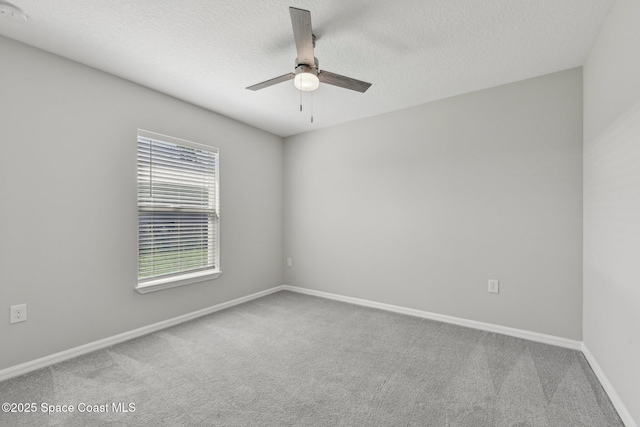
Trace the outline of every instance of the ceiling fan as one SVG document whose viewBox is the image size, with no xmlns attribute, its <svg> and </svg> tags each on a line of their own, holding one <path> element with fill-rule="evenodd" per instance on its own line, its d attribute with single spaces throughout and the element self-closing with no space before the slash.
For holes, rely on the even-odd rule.
<svg viewBox="0 0 640 427">
<path fill-rule="evenodd" d="M 310 11 L 306 10 L 290 7 L 290 13 L 297 52 L 298 56 L 295 62 L 295 72 L 286 74 L 248 87 L 245 89 L 255 91 L 293 79 L 295 87 L 303 91 L 313 91 L 319 87 L 320 82 L 363 93 L 370 87 L 370 83 L 365 82 L 319 69 L 319 63 L 314 54 L 316 36 L 312 32 Z"/>
</svg>

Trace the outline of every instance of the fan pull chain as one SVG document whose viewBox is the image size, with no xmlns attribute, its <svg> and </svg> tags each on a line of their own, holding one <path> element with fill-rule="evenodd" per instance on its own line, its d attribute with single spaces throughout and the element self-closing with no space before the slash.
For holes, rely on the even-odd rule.
<svg viewBox="0 0 640 427">
<path fill-rule="evenodd" d="M 299 89 L 300 97 L 300 112 L 302 112 L 302 91 L 303 93 L 302 89 Z"/>
<path fill-rule="evenodd" d="M 313 114 L 313 92 L 311 92 L 311 123 L 315 122 L 314 121 Z"/>
</svg>

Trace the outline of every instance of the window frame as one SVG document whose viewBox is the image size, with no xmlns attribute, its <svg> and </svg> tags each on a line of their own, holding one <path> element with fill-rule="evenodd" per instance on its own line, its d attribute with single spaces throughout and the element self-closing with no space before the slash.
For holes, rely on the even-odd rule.
<svg viewBox="0 0 640 427">
<path fill-rule="evenodd" d="M 136 142 L 138 148 L 139 139 L 144 138 L 208 152 L 215 154 L 214 180 L 215 192 L 214 208 L 216 215 L 215 225 L 216 229 L 212 241 L 214 248 L 214 267 L 153 278 L 139 279 L 140 248 L 140 213 L 145 211 L 140 209 L 138 196 L 136 196 L 137 222 L 137 253 L 138 266 L 136 270 L 137 279 L 135 289 L 139 293 L 145 293 L 216 279 L 222 274 L 220 267 L 220 227 L 219 162 L 219 149 L 190 141 L 148 131 L 138 128 Z M 136 173 L 136 195 L 140 185 L 138 173 Z M 138 152 L 136 148 L 136 169 L 138 166 Z"/>
</svg>

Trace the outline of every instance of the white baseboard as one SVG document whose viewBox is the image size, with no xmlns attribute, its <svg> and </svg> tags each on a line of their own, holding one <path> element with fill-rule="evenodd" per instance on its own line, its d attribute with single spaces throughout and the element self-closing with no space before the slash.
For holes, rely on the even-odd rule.
<svg viewBox="0 0 640 427">
<path fill-rule="evenodd" d="M 281 285 L 266 290 L 150 325 L 90 343 L 15 366 L 0 370 L 0 381 L 5 380 L 98 350 L 154 332 L 249 301 L 284 290 L 295 292 L 398 313 L 414 316 L 507 335 L 529 340 L 582 351 L 604 388 L 624 423 L 626 427 L 638 427 L 588 348 L 582 342 L 534 332 L 429 312 L 314 290 L 285 285 Z"/>
<path fill-rule="evenodd" d="M 357 305 L 375 308 L 397 313 L 444 322 L 461 326 L 498 333 L 519 338 L 567 348 L 577 350 L 582 350 L 582 342 L 550 335 L 476 321 L 419 310 L 361 299 L 350 297 L 314 290 L 287 285 L 283 285 L 281 289 L 295 292 L 349 303 Z"/>
<path fill-rule="evenodd" d="M 589 350 L 587 346 L 583 342 L 582 347 L 582 351 L 584 355 L 598 379 L 602 385 L 626 427 L 639 427 L 632 418 L 631 415 L 615 390 L 604 373 L 604 372 L 593 355 Z"/>
<path fill-rule="evenodd" d="M 37 359 L 32 361 L 4 369 L 0 371 L 0 381 L 1 381 L 49 366 L 88 353 L 98 350 L 126 341 L 182 323 L 203 316 L 252 300 L 283 290 L 283 286 L 278 286 L 269 289 L 193 312 L 120 334 Z"/>
</svg>

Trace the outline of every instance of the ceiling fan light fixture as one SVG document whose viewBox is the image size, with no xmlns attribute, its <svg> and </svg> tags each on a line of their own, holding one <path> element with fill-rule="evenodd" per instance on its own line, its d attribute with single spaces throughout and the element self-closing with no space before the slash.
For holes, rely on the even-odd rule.
<svg viewBox="0 0 640 427">
<path fill-rule="evenodd" d="M 363 93 L 367 90 L 372 84 L 324 70 L 320 74 L 318 61 L 314 54 L 316 38 L 312 31 L 310 11 L 291 7 L 289 8 L 293 30 L 296 49 L 298 55 L 295 60 L 295 73 L 290 73 L 255 84 L 246 88 L 247 90 L 256 91 L 293 79 L 295 87 L 301 91 L 313 91 L 317 89 L 321 79 L 323 84 L 331 85 Z"/>
<path fill-rule="evenodd" d="M 294 84 L 297 89 L 304 91 L 313 91 L 319 88 L 319 79 L 315 73 L 304 71 L 306 72 L 301 72 L 297 74 L 294 79 Z"/>
</svg>

